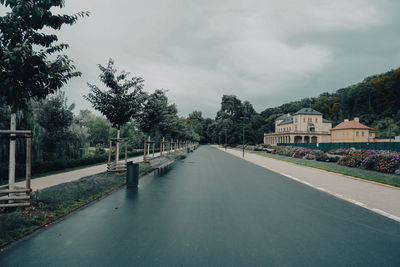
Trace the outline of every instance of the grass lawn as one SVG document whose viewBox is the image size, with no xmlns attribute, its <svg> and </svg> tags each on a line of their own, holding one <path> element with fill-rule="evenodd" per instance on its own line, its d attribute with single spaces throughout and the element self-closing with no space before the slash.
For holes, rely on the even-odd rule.
<svg viewBox="0 0 400 267">
<path fill-rule="evenodd" d="M 374 171 L 357 168 L 353 168 L 339 165 L 337 163 L 333 163 L 323 162 L 312 160 L 301 159 L 289 157 L 258 151 L 246 151 L 252 153 L 263 156 L 288 162 L 294 163 L 300 165 L 311 167 L 328 171 L 341 174 L 363 179 L 381 183 L 398 187 L 400 187 L 400 175 L 382 173 Z"/>
<path fill-rule="evenodd" d="M 15 240 L 20 238 L 30 233 L 43 226 L 50 224 L 77 209 L 125 185 L 126 181 L 126 173 L 111 173 L 105 172 L 98 174 L 85 177 L 75 181 L 62 184 L 36 191 L 32 193 L 31 206 L 27 208 L 7 209 L 3 209 L 0 214 L 0 248 Z M 141 176 L 153 170 L 149 163 L 139 163 L 139 175 Z"/>
</svg>

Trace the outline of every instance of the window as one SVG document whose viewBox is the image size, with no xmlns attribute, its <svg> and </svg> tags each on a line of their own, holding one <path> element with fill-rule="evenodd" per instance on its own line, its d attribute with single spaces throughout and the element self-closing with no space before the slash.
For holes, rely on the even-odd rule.
<svg viewBox="0 0 400 267">
<path fill-rule="evenodd" d="M 369 133 L 369 137 L 372 137 L 372 133 Z"/>
<path fill-rule="evenodd" d="M 361 133 L 364 138 L 364 136 L 365 134 L 363 130 Z"/>
<path fill-rule="evenodd" d="M 297 118 L 295 118 L 295 123 L 297 123 Z"/>
<path fill-rule="evenodd" d="M 356 131 L 356 136 L 359 136 L 359 131 Z"/>
<path fill-rule="evenodd" d="M 304 124 L 306 121 L 306 119 L 304 117 L 303 120 Z"/>
<path fill-rule="evenodd" d="M 341 132 L 339 132 L 339 136 L 341 136 Z"/>
<path fill-rule="evenodd" d="M 349 131 L 347 131 L 347 136 L 349 136 Z"/>
<path fill-rule="evenodd" d="M 315 118 L 315 122 L 318 123 L 318 118 Z"/>
<path fill-rule="evenodd" d="M 312 123 L 312 118 L 308 118 L 308 122 L 311 123 Z"/>
<path fill-rule="evenodd" d="M 337 132 L 336 131 L 335 136 L 337 136 Z"/>
</svg>

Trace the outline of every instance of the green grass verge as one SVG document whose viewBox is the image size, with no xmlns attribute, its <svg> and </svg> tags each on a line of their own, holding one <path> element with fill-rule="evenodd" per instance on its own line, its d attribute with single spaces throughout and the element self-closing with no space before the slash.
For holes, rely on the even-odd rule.
<svg viewBox="0 0 400 267">
<path fill-rule="evenodd" d="M 367 180 L 385 184 L 400 187 L 400 176 L 393 174 L 387 174 L 373 171 L 357 168 L 353 168 L 345 166 L 338 165 L 337 163 L 319 162 L 320 161 L 302 159 L 294 158 L 273 154 L 263 152 L 247 151 L 249 153 L 260 155 L 266 157 L 284 161 L 296 164 L 315 168 L 332 172 L 350 176 Z"/>
<path fill-rule="evenodd" d="M 267 152 L 245 150 L 247 153 L 251 153 L 263 156 L 296 164 L 315 168 L 332 172 L 350 176 L 358 178 L 376 182 L 385 184 L 397 187 L 400 187 L 400 175 L 382 173 L 374 171 L 357 168 L 353 168 L 339 165 L 336 163 L 321 162 L 313 160 L 309 160 L 296 158 L 288 157 L 280 155 L 265 153 Z M 236 148 L 232 148 L 236 150 L 241 151 L 243 150 Z"/>
<path fill-rule="evenodd" d="M 77 209 L 125 185 L 126 179 L 125 173 L 102 173 L 85 177 L 75 181 L 61 184 L 33 192 L 31 201 L 32 205 L 28 208 L 20 208 L 12 210 L 2 210 L 0 217 L 0 248 L 11 242 L 24 236 L 43 226 L 50 224 Z M 139 163 L 139 175 L 141 176 L 152 171 L 152 167 L 147 163 Z"/>
</svg>

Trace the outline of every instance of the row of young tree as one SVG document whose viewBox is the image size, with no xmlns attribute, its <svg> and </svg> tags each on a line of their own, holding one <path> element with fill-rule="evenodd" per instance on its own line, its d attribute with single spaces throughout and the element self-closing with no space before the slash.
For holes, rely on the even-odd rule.
<svg viewBox="0 0 400 267">
<path fill-rule="evenodd" d="M 58 42 L 58 36 L 50 30 L 60 30 L 62 26 L 75 24 L 78 19 L 88 16 L 90 12 L 82 12 L 72 15 L 53 13 L 58 8 L 64 8 L 64 0 L 50 0 L 46 1 L 34 0 L 0 0 L 7 11 L 0 19 L 0 102 L 1 116 L 0 121 L 2 129 L 9 129 L 14 133 L 17 129 L 34 130 L 33 160 L 37 162 L 63 158 L 76 158 L 82 156 L 89 140 L 92 145 L 103 146 L 110 133 L 110 125 L 115 128 L 117 138 L 124 134 L 132 134 L 134 138 L 130 138 L 133 147 L 137 147 L 147 135 L 157 138 L 163 137 L 176 139 L 198 141 L 199 137 L 193 129 L 189 121 L 179 116 L 175 104 L 170 104 L 164 90 L 157 90 L 151 94 L 144 92 L 143 78 L 137 77 L 129 78 L 129 73 L 123 72 L 118 73 L 111 59 L 105 68 L 99 64 L 101 72 L 100 79 L 109 90 L 104 91 L 89 83 L 91 91 L 85 98 L 92 103 L 94 108 L 101 112 L 109 121 L 97 117 L 91 124 L 84 120 L 93 115 L 84 111 L 74 118 L 72 105 L 68 107 L 64 94 L 58 92 L 70 79 L 82 75 L 76 70 L 72 61 L 61 52 L 68 48 L 68 44 Z M 13 189 L 15 180 L 15 160 L 23 157 L 23 145 L 16 147 L 17 141 L 12 134 L 5 139 L 10 143 L 0 145 L 0 162 L 8 162 L 3 158 L 8 154 L 10 188 Z"/>
</svg>

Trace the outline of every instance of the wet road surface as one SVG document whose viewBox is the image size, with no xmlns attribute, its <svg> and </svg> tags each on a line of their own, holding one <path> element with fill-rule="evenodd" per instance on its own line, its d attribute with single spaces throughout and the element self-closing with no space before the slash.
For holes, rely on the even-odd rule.
<svg viewBox="0 0 400 267">
<path fill-rule="evenodd" d="M 377 214 L 326 194 L 208 146 L 202 146 L 173 168 L 168 174 L 162 177 L 148 176 L 140 180 L 139 191 L 121 190 L 77 213 L 57 224 L 8 250 L 0 255 L 0 266 L 400 266 L 400 224 Z"/>
</svg>

